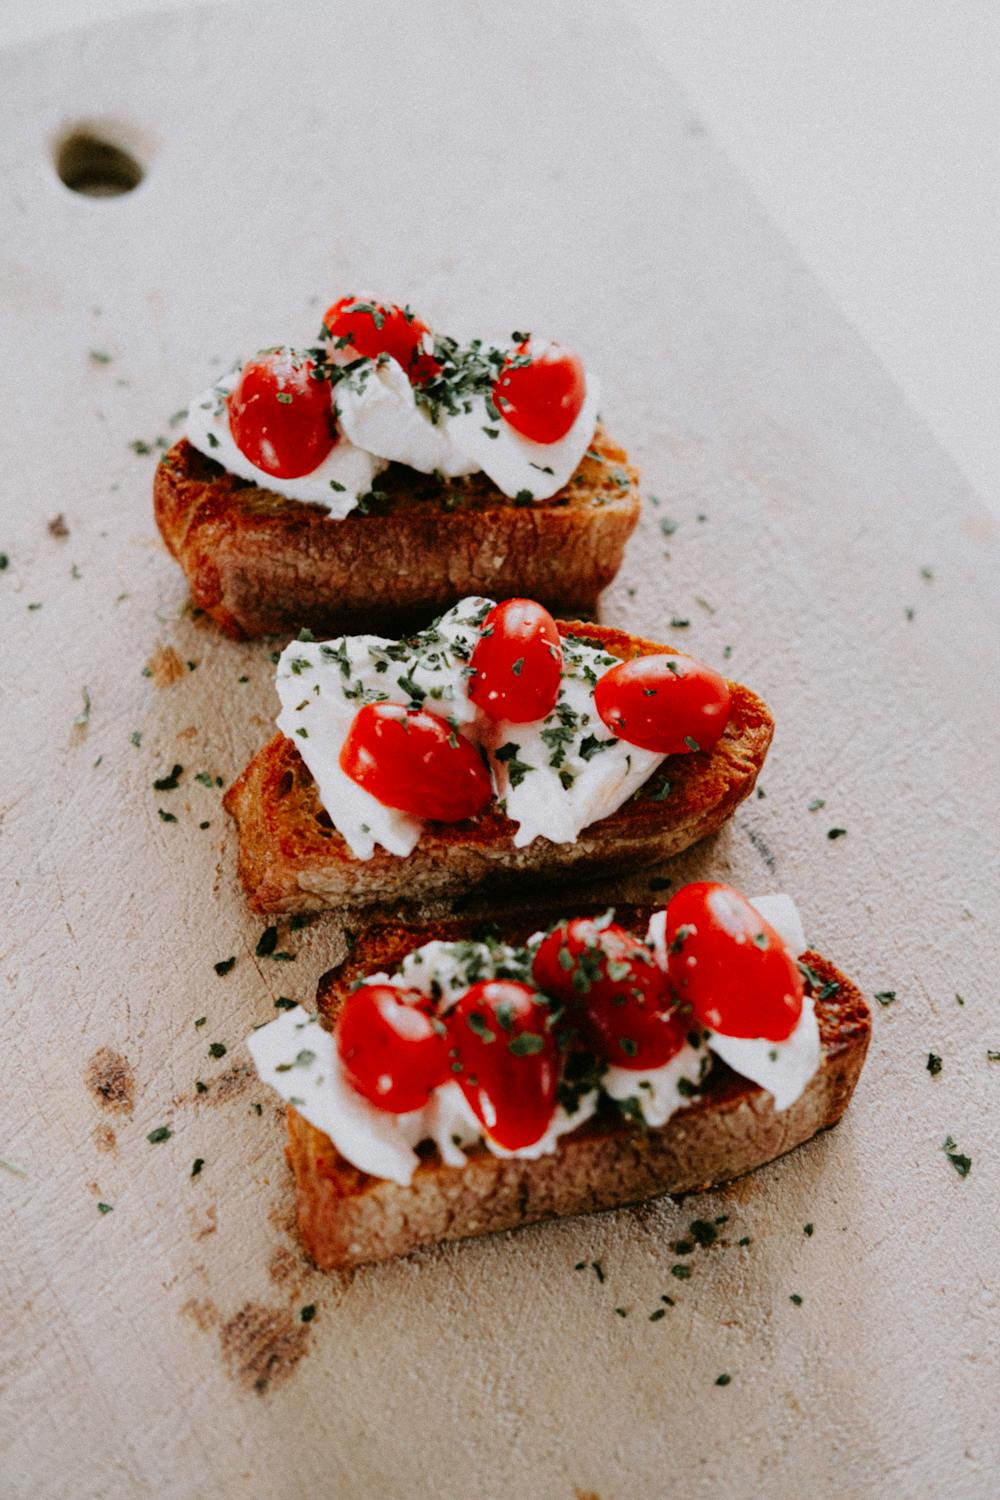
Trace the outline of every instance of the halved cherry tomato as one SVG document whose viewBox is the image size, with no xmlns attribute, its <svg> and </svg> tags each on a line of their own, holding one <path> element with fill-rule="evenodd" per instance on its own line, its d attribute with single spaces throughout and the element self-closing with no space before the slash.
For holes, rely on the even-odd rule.
<svg viewBox="0 0 1000 1500">
<path fill-rule="evenodd" d="M 804 986 L 794 955 L 790 954 L 777 933 L 739 892 L 722 883 L 698 882 L 683 887 L 671 898 L 666 909 L 666 934 L 669 976 L 679 999 L 691 1005 L 696 1022 L 723 1035 L 783 1041 L 792 1033 L 801 1015 Z"/>
<path fill-rule="evenodd" d="M 580 918 L 560 923 L 541 943 L 533 962 L 533 978 L 545 993 L 581 1009 L 588 1037 L 598 1054 L 621 1068 L 640 1070 L 658 1067 L 675 1055 L 685 1041 L 685 1028 L 672 1007 L 667 979 L 647 945 L 621 927 L 589 918 Z"/>
<path fill-rule="evenodd" d="M 583 406 L 586 392 L 586 377 L 583 364 L 575 353 L 554 343 L 526 341 L 517 346 L 508 357 L 492 392 L 492 399 L 503 418 L 517 431 L 531 440 L 543 444 L 553 443 L 564 437 L 578 417 Z"/>
<path fill-rule="evenodd" d="M 554 1111 L 559 1073 L 558 1047 L 548 1028 L 549 1011 L 544 1002 L 530 986 L 515 981 L 491 980 L 475 984 L 461 997 L 449 1016 L 449 1030 L 460 1069 L 455 1075 L 468 1102 L 491 1139 L 510 1151 L 536 1143 L 548 1127 Z"/>
<path fill-rule="evenodd" d="M 552 616 L 539 604 L 531 600 L 514 598 L 493 606 L 483 622 L 482 633 L 471 657 L 472 676 L 468 690 L 470 699 L 492 719 L 523 723 L 544 719 L 556 704 L 561 677 L 562 651 L 558 630 Z"/>
<path fill-rule="evenodd" d="M 399 1114 L 424 1107 L 432 1090 L 451 1076 L 446 1027 L 431 1014 L 431 1002 L 417 991 L 406 990 L 387 984 L 364 984 L 347 997 L 338 1016 L 335 1032 L 338 1053 L 353 1089 L 382 1109 Z"/>
<path fill-rule="evenodd" d="M 486 806 L 492 794 L 489 773 L 474 745 L 439 716 L 397 703 L 365 704 L 355 716 L 340 753 L 340 765 L 344 773 L 384 805 L 426 819 L 451 823 L 474 816 Z"/>
<path fill-rule="evenodd" d="M 437 360 L 423 350 L 423 338 L 430 331 L 427 325 L 410 311 L 393 304 L 382 304 L 360 297 L 343 297 L 330 306 L 323 319 L 324 328 L 336 346 L 354 353 L 358 357 L 375 358 L 383 352 L 395 359 L 408 374 L 412 383 L 417 384 L 432 378 L 441 368 Z"/>
<path fill-rule="evenodd" d="M 244 365 L 239 381 L 227 399 L 230 432 L 239 450 L 258 468 L 275 477 L 292 478 L 310 473 L 324 460 L 338 439 L 329 382 L 312 377 L 313 361 L 288 348 L 262 353 Z"/>
<path fill-rule="evenodd" d="M 597 682 L 594 693 L 595 707 L 603 722 L 617 737 L 640 748 L 663 754 L 679 754 L 712 748 L 721 737 L 729 720 L 731 697 L 727 681 L 704 663 L 683 655 L 655 654 L 627 660 L 608 670 Z"/>
</svg>

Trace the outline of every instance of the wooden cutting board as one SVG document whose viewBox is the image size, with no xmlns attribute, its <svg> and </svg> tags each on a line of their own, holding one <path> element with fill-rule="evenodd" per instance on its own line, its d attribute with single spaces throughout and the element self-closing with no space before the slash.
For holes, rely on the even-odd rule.
<svg viewBox="0 0 1000 1500">
<path fill-rule="evenodd" d="M 763 216 L 683 101 L 612 7 L 431 2 L 413 6 L 306 5 L 169 14 L 85 30 L 0 59 L 3 112 L 0 269 L 0 544 L 4 653 L 0 846 L 4 882 L 2 1212 L 4 1494 L 19 1497 L 508 1497 L 985 1496 L 996 1492 L 998 1127 L 1000 1023 L 996 1009 L 998 656 L 997 543 L 991 522 L 876 363 Z M 644 467 L 649 503 L 604 617 L 728 665 L 773 704 L 779 728 L 759 798 L 672 872 L 795 894 L 812 944 L 890 1004 L 877 1005 L 872 1053 L 854 1104 L 839 1129 L 726 1191 L 435 1250 L 342 1279 L 312 1273 L 296 1247 L 279 1109 L 251 1077 L 242 1039 L 283 994 L 309 1003 L 318 974 L 344 951 L 335 918 L 279 937 L 292 962 L 255 956 L 262 925 L 244 910 L 219 792 L 269 734 L 274 711 L 269 644 L 234 645 L 185 612 L 185 588 L 150 519 L 152 465 L 177 409 L 240 351 L 312 335 L 327 300 L 363 288 L 411 302 L 436 327 L 539 328 L 575 344 L 604 379 L 606 421 Z M 52 165 L 56 141 L 72 126 L 132 151 L 146 174 L 134 192 L 101 200 L 66 189 Z M 683 1256 L 671 1248 L 695 1216 L 717 1225 L 718 1243 Z M 178 764 L 177 789 L 153 789 Z"/>
</svg>

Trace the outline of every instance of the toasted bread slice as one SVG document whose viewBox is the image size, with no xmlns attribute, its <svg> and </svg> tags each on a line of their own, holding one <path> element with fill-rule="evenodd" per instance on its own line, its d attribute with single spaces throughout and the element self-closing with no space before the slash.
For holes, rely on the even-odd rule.
<svg viewBox="0 0 1000 1500">
<path fill-rule="evenodd" d="M 368 861 L 354 856 L 322 807 L 313 777 L 290 739 L 278 734 L 260 751 L 224 795 L 223 804 L 237 822 L 240 842 L 239 871 L 251 906 L 261 913 L 299 912 L 329 907 L 365 907 L 459 895 L 483 883 L 494 885 L 559 874 L 623 873 L 657 864 L 717 830 L 752 791 L 770 745 L 774 724 L 767 706 L 747 688 L 733 682 L 730 722 L 713 750 L 669 757 L 643 788 L 612 815 L 587 827 L 574 844 L 555 844 L 540 836 L 524 849 L 513 846 L 516 825 L 493 806 L 474 819 L 454 824 L 428 824 L 415 850 L 405 859 L 377 848 Z M 674 650 L 610 627 L 578 622 L 559 622 L 560 634 L 576 636 L 622 658 Z"/>
<path fill-rule="evenodd" d="M 343 1159 L 328 1138 L 289 1106 L 287 1158 L 296 1178 L 298 1223 L 306 1251 L 321 1269 L 339 1268 L 404 1254 L 422 1244 L 465 1238 L 546 1219 L 627 1205 L 666 1193 L 680 1194 L 713 1188 L 782 1155 L 838 1121 L 853 1094 L 869 1045 L 871 1015 L 863 997 L 850 981 L 819 955 L 808 951 L 803 957 L 818 982 L 813 992 L 823 1051 L 820 1067 L 799 1099 L 783 1113 L 775 1111 L 771 1095 L 715 1060 L 702 1092 L 660 1128 L 644 1130 L 626 1122 L 610 1105 L 570 1135 L 561 1138 L 556 1151 L 535 1161 L 497 1157 L 481 1146 L 471 1152 L 465 1167 L 446 1167 L 430 1146 L 408 1187 L 362 1173 Z M 472 921 L 452 920 L 417 930 L 395 924 L 363 933 L 347 964 L 321 978 L 317 999 L 324 1023 L 330 1026 L 354 979 L 396 966 L 407 953 L 433 937 L 454 940 L 475 935 Z M 537 913 L 502 933 L 514 943 L 567 914 L 566 909 Z M 634 930 L 643 930 L 654 907 L 618 907 L 617 919 Z"/>
<path fill-rule="evenodd" d="M 639 518 L 638 473 L 600 427 L 569 485 L 550 498 L 518 506 L 481 473 L 446 483 L 394 463 L 377 480 L 379 497 L 367 509 L 333 521 L 319 505 L 290 500 L 237 477 L 181 440 L 162 457 L 154 479 L 154 511 L 162 537 L 188 577 L 193 601 L 233 637 L 296 633 L 304 625 L 320 636 L 369 630 L 400 631 L 422 622 L 467 595 L 533 597 L 557 614 L 589 613 L 621 565 L 624 547 Z"/>
</svg>

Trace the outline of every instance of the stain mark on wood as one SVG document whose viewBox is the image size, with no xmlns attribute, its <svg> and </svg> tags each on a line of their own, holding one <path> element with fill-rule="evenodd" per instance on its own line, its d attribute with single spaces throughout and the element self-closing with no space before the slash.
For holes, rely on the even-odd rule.
<svg viewBox="0 0 1000 1500">
<path fill-rule="evenodd" d="M 203 1218 L 200 1218 L 196 1211 L 192 1211 L 190 1215 L 192 1226 L 193 1238 L 197 1241 L 204 1240 L 216 1232 L 218 1227 L 217 1208 L 216 1204 L 211 1204 L 207 1209 Z"/>
<path fill-rule="evenodd" d="M 154 651 L 146 664 L 149 675 L 157 687 L 166 687 L 188 674 L 185 665 L 173 646 L 161 646 Z"/>
<path fill-rule="evenodd" d="M 234 1065 L 213 1079 L 205 1080 L 207 1087 L 205 1092 L 196 1095 L 197 1101 L 214 1106 L 224 1104 L 243 1095 L 257 1076 L 251 1064 L 242 1063 Z"/>
<path fill-rule="evenodd" d="M 135 1080 L 132 1068 L 126 1057 L 108 1047 L 101 1047 L 95 1053 L 88 1064 L 84 1076 L 87 1089 L 99 1105 L 110 1112 L 125 1115 L 132 1115 L 135 1099 Z"/>
<path fill-rule="evenodd" d="M 297 1322 L 290 1311 L 248 1302 L 222 1325 L 219 1334 L 224 1365 L 230 1378 L 243 1389 L 262 1395 L 286 1382 L 307 1351 L 310 1337 L 310 1325 Z"/>
<path fill-rule="evenodd" d="M 191 1319 L 200 1331 L 205 1332 L 219 1325 L 221 1319 L 221 1315 L 216 1305 L 209 1299 L 192 1298 L 183 1304 L 180 1310 L 183 1315 Z"/>
<path fill-rule="evenodd" d="M 93 1132 L 93 1139 L 95 1147 L 99 1152 L 107 1154 L 115 1151 L 117 1144 L 117 1137 L 115 1131 L 109 1124 L 95 1126 Z"/>
<path fill-rule="evenodd" d="M 283 1285 L 300 1280 L 306 1268 L 301 1255 L 284 1246 L 277 1246 L 272 1254 L 268 1268 L 271 1280 L 278 1285 Z"/>
</svg>

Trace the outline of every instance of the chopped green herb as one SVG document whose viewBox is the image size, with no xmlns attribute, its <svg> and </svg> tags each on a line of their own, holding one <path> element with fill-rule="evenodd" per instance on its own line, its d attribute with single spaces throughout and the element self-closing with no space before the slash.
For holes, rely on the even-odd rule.
<svg viewBox="0 0 1000 1500">
<path fill-rule="evenodd" d="M 796 1306 L 801 1306 L 803 1302 L 803 1297 L 799 1293 L 790 1294 L 789 1300 Z"/>
<path fill-rule="evenodd" d="M 97 1209 L 100 1214 L 105 1215 L 113 1211 L 113 1206 L 104 1202 L 98 1202 Z"/>
<path fill-rule="evenodd" d="M 210 1056 L 217 1059 L 226 1055 L 227 1051 L 226 1045 L 220 1042 L 212 1042 L 209 1046 L 209 1052 Z"/>
<path fill-rule="evenodd" d="M 91 700 L 89 692 L 86 686 L 83 686 L 82 691 L 83 708 L 80 713 L 74 718 L 73 722 L 74 726 L 85 727 L 89 722 L 91 711 Z"/>
<path fill-rule="evenodd" d="M 158 791 L 167 791 L 177 789 L 179 782 L 179 778 L 183 771 L 183 767 L 179 764 L 175 764 L 171 772 L 153 781 L 153 788 Z"/>
<path fill-rule="evenodd" d="M 714 1382 L 716 1386 L 728 1386 L 731 1382 L 731 1376 L 727 1373 L 723 1373 L 718 1376 Z"/>
<path fill-rule="evenodd" d="M 257 943 L 255 951 L 257 957 L 266 957 L 272 955 L 276 948 L 278 937 L 278 927 L 274 925 L 265 928 Z"/>
<path fill-rule="evenodd" d="M 282 1010 L 289 1010 L 295 1008 L 296 1002 L 289 998 L 280 996 L 275 999 L 274 1004 L 275 1008 Z"/>
<path fill-rule="evenodd" d="M 827 839 L 833 841 L 838 839 L 847 835 L 847 829 L 842 827 L 834 827 L 827 830 Z"/>
<path fill-rule="evenodd" d="M 591 1265 L 600 1284 L 603 1284 L 605 1280 L 605 1275 L 601 1263 L 597 1261 L 592 1261 Z"/>
<path fill-rule="evenodd" d="M 302 1307 L 300 1311 L 300 1318 L 302 1322 L 307 1323 L 313 1321 L 316 1315 L 316 1305 L 309 1304 Z"/>
<path fill-rule="evenodd" d="M 672 1275 L 678 1279 L 690 1279 L 691 1275 L 691 1269 L 689 1265 L 683 1264 L 676 1264 L 670 1268 Z"/>
<path fill-rule="evenodd" d="M 161 808 L 158 811 L 158 815 L 163 822 L 167 822 L 174 823 L 178 821 L 174 814 Z"/>
<path fill-rule="evenodd" d="M 205 1163 L 204 1159 L 199 1157 L 194 1160 L 190 1174 L 192 1178 L 196 1177 L 200 1175 Z"/>
<path fill-rule="evenodd" d="M 937 1076 L 942 1071 L 943 1063 L 941 1057 L 932 1052 L 928 1054 L 926 1065 L 927 1071 L 933 1076 Z"/>
<path fill-rule="evenodd" d="M 536 1054 L 542 1050 L 544 1045 L 544 1036 L 531 1032 L 523 1032 L 508 1042 L 508 1051 L 515 1056 L 527 1056 Z"/>
<path fill-rule="evenodd" d="M 149 1132 L 146 1138 L 148 1142 L 154 1144 L 163 1142 L 171 1138 L 173 1133 L 170 1127 L 164 1126 L 160 1126 Z"/>
<path fill-rule="evenodd" d="M 651 786 L 646 790 L 646 800 L 657 801 L 663 801 L 670 795 L 672 783 L 668 780 L 662 780 L 659 784 Z"/>
<path fill-rule="evenodd" d="M 649 1314 L 649 1321 L 654 1322 L 659 1320 L 666 1316 L 666 1309 L 663 1307 L 659 1307 Z"/>
<path fill-rule="evenodd" d="M 825 799 L 819 798 L 813 798 L 808 805 L 808 810 L 811 812 L 815 812 L 825 807 L 826 805 Z"/>
<path fill-rule="evenodd" d="M 803 1226 L 803 1232 L 807 1237 L 811 1237 L 814 1233 L 814 1224 L 811 1221 Z"/>
<path fill-rule="evenodd" d="M 955 1141 L 948 1135 L 941 1148 L 944 1152 L 960 1177 L 965 1178 L 970 1172 L 972 1163 L 969 1157 L 957 1152 Z"/>
<path fill-rule="evenodd" d="M 874 997 L 877 1003 L 884 1007 L 888 1006 L 895 1002 L 897 998 L 897 992 L 893 990 L 884 990 L 886 991 L 875 992 Z"/>
</svg>

